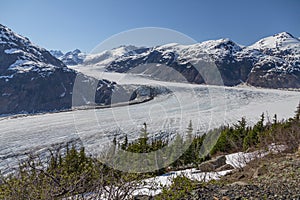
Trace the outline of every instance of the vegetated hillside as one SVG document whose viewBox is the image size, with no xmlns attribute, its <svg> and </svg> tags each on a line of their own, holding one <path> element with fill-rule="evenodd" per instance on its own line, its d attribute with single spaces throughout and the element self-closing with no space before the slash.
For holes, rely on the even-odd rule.
<svg viewBox="0 0 300 200">
<path fill-rule="evenodd" d="M 233 170 L 218 181 L 211 181 L 207 183 L 201 183 L 187 179 L 186 177 L 178 177 L 174 179 L 170 187 L 166 187 L 161 194 L 156 197 L 159 199 L 219 199 L 225 200 L 234 199 L 300 199 L 299 181 L 300 173 L 299 169 L 300 165 L 300 103 L 294 117 L 284 121 L 278 121 L 275 114 L 272 122 L 264 123 L 264 115 L 261 116 L 261 120 L 253 127 L 246 127 L 245 120 L 242 120 L 232 127 L 227 127 L 222 131 L 218 141 L 212 150 L 211 155 L 217 154 L 218 155 L 230 152 L 235 152 L 245 150 L 251 151 L 258 150 L 263 151 L 257 155 L 256 158 L 246 165 Z M 247 162 L 248 157 L 240 157 L 238 162 Z M 269 147 L 273 150 L 267 155 L 261 157 Z"/>
</svg>

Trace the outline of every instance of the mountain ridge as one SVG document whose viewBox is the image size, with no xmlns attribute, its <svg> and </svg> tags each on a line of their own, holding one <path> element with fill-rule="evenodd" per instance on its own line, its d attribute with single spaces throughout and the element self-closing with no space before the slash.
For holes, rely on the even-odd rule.
<svg viewBox="0 0 300 200">
<path fill-rule="evenodd" d="M 137 47 L 124 45 L 113 49 L 104 51 L 96 54 L 86 54 L 86 58 L 78 64 L 83 67 L 87 66 L 91 66 L 98 70 L 103 71 L 123 73 L 132 73 L 144 75 L 160 80 L 175 81 L 181 82 L 182 78 L 177 77 L 182 76 L 185 82 L 200 84 L 213 84 L 215 83 L 205 82 L 199 71 L 194 64 L 199 62 L 208 63 L 216 66 L 220 73 L 225 86 L 234 86 L 245 83 L 252 86 L 277 89 L 282 88 L 300 88 L 300 40 L 287 32 L 282 32 L 261 39 L 249 46 L 242 46 L 227 38 L 223 38 L 215 40 L 210 40 L 199 43 L 188 45 L 183 45 L 176 43 L 172 43 L 159 46 L 149 47 Z M 173 69 L 174 73 L 170 73 Z"/>
<path fill-rule="evenodd" d="M 205 84 L 204 78 L 192 66 L 199 61 L 209 63 L 216 65 L 223 79 L 224 85 L 229 86 L 234 86 L 243 83 L 258 87 L 275 88 L 300 88 L 300 41 L 289 33 L 283 32 L 260 40 L 252 45 L 248 46 L 241 46 L 229 39 L 211 40 L 190 45 L 169 44 L 150 48 L 145 52 L 139 54 L 122 56 L 116 59 L 104 68 L 107 71 L 124 73 L 138 73 L 153 76 L 158 73 L 152 67 L 151 72 L 147 74 L 147 70 L 138 70 L 135 72 L 134 69 L 139 66 L 151 63 L 155 63 L 168 66 L 174 69 L 183 75 L 187 82 Z M 269 40 L 278 45 L 271 48 Z M 265 43 L 269 44 L 269 46 L 259 45 Z M 162 70 L 162 67 L 156 70 Z"/>
</svg>

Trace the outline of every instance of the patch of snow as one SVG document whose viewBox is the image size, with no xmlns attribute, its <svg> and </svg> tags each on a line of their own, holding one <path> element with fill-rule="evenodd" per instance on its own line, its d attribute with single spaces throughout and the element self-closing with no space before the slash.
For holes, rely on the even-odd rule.
<svg viewBox="0 0 300 200">
<path fill-rule="evenodd" d="M 20 53 L 24 52 L 20 49 L 13 48 L 11 49 L 6 49 L 4 52 L 7 54 L 11 54 Z"/>
<path fill-rule="evenodd" d="M 200 181 L 203 182 L 207 182 L 211 180 L 216 180 L 220 179 L 220 177 L 225 175 L 231 171 L 231 170 L 222 171 L 218 172 L 201 172 L 194 168 L 193 169 L 189 169 L 177 171 L 173 171 L 163 175 L 159 176 L 158 176 L 144 180 L 144 184 L 145 184 L 141 189 L 137 189 L 133 194 L 134 196 L 137 195 L 143 195 L 154 196 L 159 194 L 162 192 L 162 188 L 171 185 L 173 179 L 179 176 L 184 176 L 192 180 Z M 158 186 L 154 189 L 153 190 L 153 186 Z"/>
<path fill-rule="evenodd" d="M 225 175 L 231 171 L 232 170 L 228 170 L 219 172 L 211 172 L 203 173 L 198 170 L 194 168 L 190 169 L 170 172 L 169 173 L 143 180 L 142 181 L 141 185 L 139 186 L 135 189 L 134 188 L 130 197 L 133 198 L 136 196 L 141 195 L 154 196 L 160 194 L 162 191 L 163 187 L 167 187 L 171 185 L 173 179 L 179 176 L 184 176 L 192 180 L 202 181 L 207 182 L 211 180 L 218 180 L 220 177 Z M 107 191 L 118 191 L 120 192 L 117 187 L 109 186 L 113 188 L 107 188 L 105 192 L 101 193 L 101 197 L 97 196 L 97 194 L 93 193 L 88 193 L 80 195 L 80 196 L 84 196 L 85 199 L 102 200 L 104 200 L 109 199 L 109 195 Z M 74 196 L 66 199 L 78 199 L 78 197 Z"/>
<path fill-rule="evenodd" d="M 61 98 L 65 96 L 67 91 L 67 90 L 64 84 L 62 83 L 61 82 L 62 88 L 63 86 L 64 91 L 60 96 Z"/>
<path fill-rule="evenodd" d="M 244 152 L 240 152 L 226 155 L 226 163 L 231 165 L 235 168 L 241 168 L 245 166 L 246 166 L 246 164 L 255 159 L 264 157 L 265 156 L 272 152 L 273 153 L 278 153 L 283 151 L 287 148 L 285 147 L 287 146 L 281 145 L 272 144 L 268 146 L 268 150 L 267 151 L 263 150 L 246 153 Z"/>
<path fill-rule="evenodd" d="M 28 60 L 23 58 L 24 59 L 19 59 L 15 61 L 16 62 L 9 66 L 8 70 L 15 71 L 18 73 L 23 73 L 31 71 L 42 72 L 46 72 L 44 73 L 40 73 L 40 75 L 42 75 L 49 76 L 57 67 L 50 64 L 45 64 L 44 62 Z"/>
<path fill-rule="evenodd" d="M 65 96 L 66 93 L 64 91 L 60 96 L 61 98 Z"/>
<path fill-rule="evenodd" d="M 2 96 L 10 96 L 12 94 L 8 93 L 3 93 Z"/>
<path fill-rule="evenodd" d="M 4 76 L 0 76 L 0 79 L 3 79 L 1 78 L 6 79 L 10 79 L 14 77 L 13 73 L 12 75 Z"/>
</svg>

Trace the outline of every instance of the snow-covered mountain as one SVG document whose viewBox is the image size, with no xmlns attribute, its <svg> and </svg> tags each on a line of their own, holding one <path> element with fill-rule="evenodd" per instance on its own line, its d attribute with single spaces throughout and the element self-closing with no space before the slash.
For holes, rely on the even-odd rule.
<svg viewBox="0 0 300 200">
<path fill-rule="evenodd" d="M 218 67 L 225 85 L 232 86 L 242 83 L 246 83 L 255 86 L 271 88 L 300 88 L 300 40 L 288 33 L 284 32 L 263 39 L 250 46 L 241 46 L 228 39 L 211 40 L 191 45 L 170 44 L 148 48 L 138 48 L 134 47 L 128 48 L 122 47 L 107 51 L 94 55 L 88 55 L 82 65 L 88 65 L 103 69 L 110 72 L 129 73 L 137 73 L 152 77 L 156 79 L 171 81 L 184 81 L 201 84 L 205 82 L 198 69 L 193 65 L 200 62 L 214 64 Z"/>
<path fill-rule="evenodd" d="M 146 49 L 143 51 L 137 54 L 120 57 L 109 64 L 106 68 L 107 71 L 113 71 L 123 73 L 128 73 L 126 72 L 142 74 L 156 79 L 168 81 L 180 81 L 196 83 L 200 84 L 205 82 L 199 71 L 194 65 L 195 63 L 204 62 L 206 61 L 219 63 L 224 62 L 228 64 L 233 63 L 234 59 L 233 54 L 243 48 L 228 39 L 220 39 L 222 40 L 211 41 L 207 41 L 199 44 L 189 45 L 169 44 Z M 236 85 L 241 80 L 241 72 L 235 69 L 239 69 L 235 66 L 230 68 L 224 67 L 219 69 L 220 71 L 224 70 L 226 76 L 222 77 L 226 85 Z M 208 83 L 213 85 L 213 81 Z M 235 65 L 239 65 L 236 62 Z"/>
<path fill-rule="evenodd" d="M 7 77 L 8 82 L 9 80 L 8 76 L 12 78 L 15 75 L 30 71 L 39 72 L 40 76 L 45 76 L 49 75 L 56 70 L 59 69 L 66 71 L 71 71 L 63 63 L 53 57 L 48 51 L 33 44 L 28 39 L 13 32 L 8 28 L 0 24 L 0 42 L 1 64 L 0 72 L 3 80 L 3 75 Z"/>
<path fill-rule="evenodd" d="M 50 52 L 53 56 L 62 61 L 65 65 L 69 66 L 82 64 L 85 58 L 86 58 L 86 54 L 82 52 L 78 49 L 74 49 L 76 50 L 70 51 L 65 54 L 59 50 L 50 50 Z"/>
<path fill-rule="evenodd" d="M 35 45 L 29 41 L 29 39 L 15 33 L 7 27 L 0 25 L 0 106 L 0 114 L 27 113 L 68 109 L 72 107 L 72 93 L 74 81 L 78 73 L 68 68 L 59 60 L 54 57 L 46 50 Z"/>
<path fill-rule="evenodd" d="M 130 56 L 135 55 L 141 52 L 144 48 L 140 48 L 130 45 L 127 46 L 125 45 L 109 50 L 105 50 L 105 51 L 99 53 L 95 53 L 87 55 L 83 63 L 85 65 L 93 65 L 98 67 L 99 68 L 104 67 L 108 65 L 112 62 L 118 58 L 125 56 Z"/>
<path fill-rule="evenodd" d="M 244 49 L 247 54 L 250 52 L 254 53 L 253 60 L 254 60 L 252 69 L 248 79 L 248 83 L 254 86 L 261 86 L 274 88 L 287 87 L 300 88 L 300 40 L 296 38 L 289 33 L 283 32 L 260 40 L 254 44 Z"/>
<path fill-rule="evenodd" d="M 289 51 L 289 52 L 293 51 L 299 53 L 299 44 L 300 40 L 289 33 L 285 32 L 283 32 L 262 39 L 257 42 L 249 47 L 249 48 L 256 49 L 263 51 L 265 54 L 270 55 L 281 55 L 282 50 L 283 51 Z"/>
<path fill-rule="evenodd" d="M 52 54 L 51 55 L 59 59 L 65 54 L 61 51 L 59 50 L 50 50 L 48 51 Z"/>
<path fill-rule="evenodd" d="M 0 24 L 0 110 L 0 114 L 33 113 L 37 112 L 59 110 L 72 108 L 72 94 L 75 79 L 77 75 L 81 75 L 82 82 L 82 86 L 91 87 L 97 87 L 95 102 L 101 104 L 109 104 L 112 92 L 116 84 L 106 80 L 99 80 L 79 74 L 75 71 L 70 69 L 59 60 L 52 56 L 48 51 L 33 44 L 26 38 L 15 33 L 8 28 Z M 85 96 L 80 96 L 78 102 L 84 103 Z"/>
</svg>

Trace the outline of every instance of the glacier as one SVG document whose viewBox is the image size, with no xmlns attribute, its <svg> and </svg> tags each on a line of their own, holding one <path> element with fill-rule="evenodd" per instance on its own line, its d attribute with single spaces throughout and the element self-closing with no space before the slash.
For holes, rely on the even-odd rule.
<svg viewBox="0 0 300 200">
<path fill-rule="evenodd" d="M 114 137 L 121 138 L 127 133 L 129 140 L 135 140 L 139 135 L 143 122 L 147 123 L 150 136 L 157 137 L 162 137 L 162 134 L 175 133 L 185 133 L 190 119 L 193 123 L 194 131 L 198 134 L 203 134 L 209 130 L 223 125 L 235 123 L 243 117 L 246 117 L 248 125 L 253 125 L 259 118 L 263 111 L 272 121 L 273 114 L 277 114 L 277 119 L 287 119 L 293 116 L 300 99 L 300 93 L 296 91 L 265 89 L 244 86 L 242 87 L 228 87 L 166 82 L 148 79 L 139 75 L 112 73 L 102 72 L 99 76 L 115 81 L 121 84 L 158 85 L 168 88 L 172 93 L 161 95 L 150 101 L 141 104 L 129 105 L 101 109 L 79 110 L 75 110 L 64 112 L 38 114 L 36 115 L 12 116 L 0 117 L 0 171 L 7 172 L 18 166 L 19 162 L 28 157 L 29 153 L 44 153 L 51 147 L 56 144 L 66 143 L 70 141 L 79 141 L 86 149 L 89 154 L 98 155 L 102 150 L 108 146 Z"/>
</svg>

